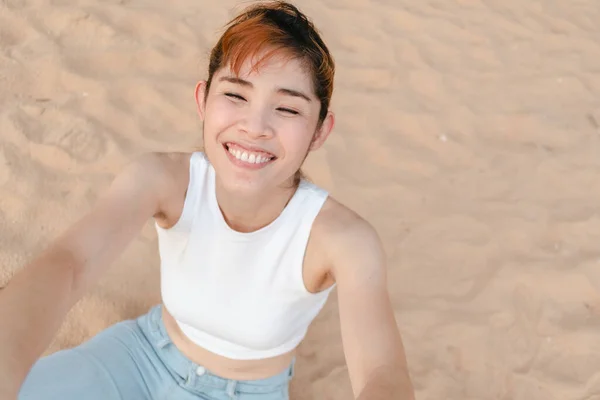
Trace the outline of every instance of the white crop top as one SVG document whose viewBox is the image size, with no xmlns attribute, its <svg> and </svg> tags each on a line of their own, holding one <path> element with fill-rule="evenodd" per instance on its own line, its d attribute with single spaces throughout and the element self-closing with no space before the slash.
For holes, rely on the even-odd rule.
<svg viewBox="0 0 600 400">
<path fill-rule="evenodd" d="M 161 289 L 163 302 L 183 332 L 191 341 L 212 352 L 228 358 L 242 360 L 270 358 L 291 351 L 303 340 L 309 326 L 324 305 L 332 287 L 315 295 L 305 288 L 302 272 L 304 256 L 312 225 L 328 195 L 326 191 L 306 181 L 302 181 L 299 187 L 278 218 L 262 229 L 249 233 L 237 232 L 228 226 L 217 203 L 215 188 L 215 171 L 203 153 L 197 152 L 191 156 L 189 185 L 181 217 L 173 227 L 165 230 L 156 224 L 161 262 Z"/>
</svg>

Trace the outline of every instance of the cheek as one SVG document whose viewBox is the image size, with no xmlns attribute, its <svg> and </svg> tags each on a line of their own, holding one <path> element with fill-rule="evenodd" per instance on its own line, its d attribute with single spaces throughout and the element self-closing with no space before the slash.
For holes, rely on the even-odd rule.
<svg viewBox="0 0 600 400">
<path fill-rule="evenodd" d="M 287 152 L 298 156 L 299 157 L 303 157 L 311 143 L 313 137 L 314 131 L 311 126 L 302 120 L 291 120 L 285 124 L 285 127 L 278 128 L 279 136 L 279 140 L 283 147 L 287 149 Z"/>
<path fill-rule="evenodd" d="M 227 127 L 235 123 L 236 117 L 236 106 L 230 102 L 216 99 L 207 106 L 205 122 L 205 130 L 207 129 L 212 133 L 217 133 Z"/>
</svg>

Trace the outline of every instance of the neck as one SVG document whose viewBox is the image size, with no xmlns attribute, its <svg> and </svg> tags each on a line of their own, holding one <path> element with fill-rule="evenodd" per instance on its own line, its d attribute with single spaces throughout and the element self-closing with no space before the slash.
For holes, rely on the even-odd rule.
<svg viewBox="0 0 600 400">
<path fill-rule="evenodd" d="M 275 220 L 279 216 L 295 193 L 297 185 L 282 187 L 277 187 L 271 190 L 258 194 L 253 194 L 243 195 L 239 193 L 233 193 L 224 188 L 217 178 L 216 185 L 216 195 L 218 204 L 225 220 L 230 227 L 238 232 L 247 233 L 258 230 L 268 225 Z"/>
</svg>

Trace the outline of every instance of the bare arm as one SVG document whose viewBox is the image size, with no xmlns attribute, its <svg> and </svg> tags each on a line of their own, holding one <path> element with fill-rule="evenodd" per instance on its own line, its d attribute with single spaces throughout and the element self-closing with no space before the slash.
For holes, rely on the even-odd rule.
<svg viewBox="0 0 600 400">
<path fill-rule="evenodd" d="M 0 389 L 0 399 L 16 398 L 18 391 L 30 368 L 48 347 L 67 313 L 89 288 L 135 237 L 149 218 L 160 211 L 162 199 L 160 193 L 165 193 L 165 174 L 160 155 L 149 154 L 130 164 L 113 182 L 110 188 L 90 212 L 54 241 L 48 248 L 16 274 L 6 287 L 0 293 Z"/>
<path fill-rule="evenodd" d="M 352 385 L 354 393 L 358 400 L 414 400 L 414 392 L 409 375 L 401 336 L 397 327 L 387 288 L 387 278 L 384 252 L 377 234 L 369 224 L 358 218 L 348 224 L 335 242 L 334 273 L 338 288 L 339 307 L 343 344 Z"/>
</svg>

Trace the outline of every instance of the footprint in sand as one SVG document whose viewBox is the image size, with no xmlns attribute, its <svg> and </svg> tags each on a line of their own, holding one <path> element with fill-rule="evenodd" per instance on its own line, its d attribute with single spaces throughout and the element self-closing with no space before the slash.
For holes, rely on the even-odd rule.
<svg viewBox="0 0 600 400">
<path fill-rule="evenodd" d="M 87 49 L 91 46 L 98 51 L 114 48 L 119 48 L 128 49 L 129 42 L 121 34 L 109 18 L 97 13 L 92 13 L 76 7 L 70 7 L 52 11 L 45 17 L 41 24 L 51 37 L 55 39 L 65 51 L 76 49 Z"/>
<path fill-rule="evenodd" d="M 3 10 L 0 3 L 0 51 L 5 53 L 12 48 L 23 44 L 36 35 L 36 33 L 22 17 L 17 13 L 9 11 Z"/>
<path fill-rule="evenodd" d="M 0 19 L 0 49 L 5 49 L 17 45 L 22 42 L 22 38 L 17 32 L 12 29 L 8 29 L 6 22 Z"/>
<path fill-rule="evenodd" d="M 11 119 L 16 128 L 33 143 L 58 147 L 77 161 L 86 162 L 93 162 L 101 158 L 107 152 L 107 138 L 99 129 L 87 120 L 56 108 L 45 107 L 40 105 L 24 105 L 12 114 Z"/>
</svg>

